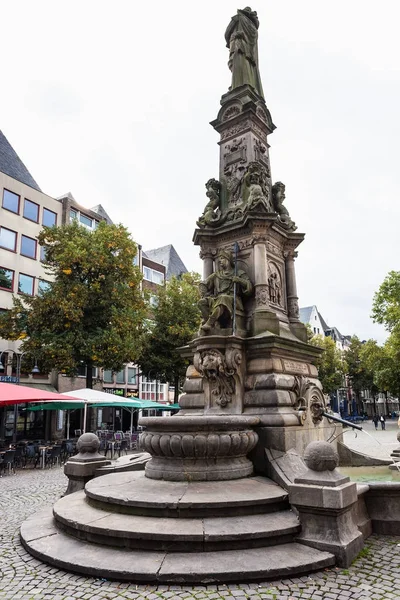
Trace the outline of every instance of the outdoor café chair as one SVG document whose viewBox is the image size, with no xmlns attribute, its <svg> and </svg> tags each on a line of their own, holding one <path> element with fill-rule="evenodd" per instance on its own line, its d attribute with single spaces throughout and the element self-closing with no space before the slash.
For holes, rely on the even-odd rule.
<svg viewBox="0 0 400 600">
<path fill-rule="evenodd" d="M 61 455 L 61 445 L 55 445 L 55 446 L 47 451 L 45 457 L 45 466 L 54 466 L 56 463 L 58 467 Z"/>
<path fill-rule="evenodd" d="M 14 462 L 15 454 L 15 450 L 7 450 L 3 456 L 3 459 L 0 465 L 1 470 L 4 471 L 8 468 L 8 473 L 10 474 L 12 469 L 15 475 L 15 460 Z"/>
</svg>

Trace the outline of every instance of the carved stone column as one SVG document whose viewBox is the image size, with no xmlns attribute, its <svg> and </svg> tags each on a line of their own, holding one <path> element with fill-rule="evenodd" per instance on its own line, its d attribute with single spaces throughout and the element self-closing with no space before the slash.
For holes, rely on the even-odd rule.
<svg viewBox="0 0 400 600">
<path fill-rule="evenodd" d="M 299 311 L 297 291 L 295 271 L 294 260 L 297 257 L 298 253 L 292 249 L 287 251 L 284 253 L 285 261 L 287 296 L 288 316 L 290 322 L 299 322 Z"/>
<path fill-rule="evenodd" d="M 287 299 L 287 306 L 289 322 L 292 330 L 298 338 L 305 342 L 307 341 L 307 331 L 305 325 L 300 322 L 296 280 L 294 260 L 298 254 L 294 249 L 289 249 L 284 252 L 286 277 Z"/>
<path fill-rule="evenodd" d="M 207 279 L 213 272 L 213 266 L 214 256 L 216 252 L 209 248 L 205 248 L 207 249 L 202 248 L 200 252 L 200 257 L 203 261 L 203 281 Z"/>
<path fill-rule="evenodd" d="M 271 311 L 269 300 L 268 275 L 268 267 L 266 245 L 266 237 L 259 235 L 254 235 L 253 249 L 254 271 L 255 305 L 253 328 L 253 336 L 268 330 L 278 333 L 279 329 L 278 321 L 275 312 Z"/>
</svg>

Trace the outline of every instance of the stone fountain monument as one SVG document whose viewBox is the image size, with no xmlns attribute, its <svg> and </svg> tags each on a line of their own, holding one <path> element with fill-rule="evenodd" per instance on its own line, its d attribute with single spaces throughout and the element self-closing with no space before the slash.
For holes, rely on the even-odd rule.
<svg viewBox="0 0 400 600">
<path fill-rule="evenodd" d="M 33 555 L 61 567 L 98 576 L 139 581 L 168 582 L 202 582 L 259 579 L 301 573 L 335 564 L 348 564 L 361 547 L 363 539 L 352 518 L 352 508 L 357 499 L 356 487 L 334 470 L 337 463 L 335 449 L 326 442 L 333 429 L 323 418 L 324 398 L 314 363 L 320 351 L 307 343 L 306 327 L 300 322 L 295 272 L 296 250 L 305 237 L 298 230 L 285 205 L 285 184 L 272 181 L 268 137 L 275 128 L 264 98 L 259 68 L 257 43 L 259 23 L 256 12 L 247 7 L 233 15 L 225 34 L 232 77 L 231 88 L 221 99 L 221 107 L 212 125 L 220 137 L 219 180 L 212 178 L 206 183 L 206 205 L 198 221 L 193 240 L 199 246 L 204 268 L 200 305 L 203 320 L 197 337 L 181 350 L 190 361 L 178 416 L 142 419 L 141 447 L 152 456 L 144 472 L 114 473 L 93 479 L 81 490 L 58 501 L 50 514 L 25 522 L 21 532 L 23 543 Z M 302 457 L 309 442 L 319 443 L 329 459 L 320 462 L 318 445 L 305 465 Z M 296 513 L 290 506 L 291 495 Z"/>
</svg>

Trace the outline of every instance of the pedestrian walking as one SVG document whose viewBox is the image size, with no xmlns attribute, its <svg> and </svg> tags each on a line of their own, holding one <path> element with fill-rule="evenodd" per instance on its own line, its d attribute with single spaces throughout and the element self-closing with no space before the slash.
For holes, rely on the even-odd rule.
<svg viewBox="0 0 400 600">
<path fill-rule="evenodd" d="M 385 430 L 385 417 L 382 415 L 381 415 L 379 420 L 380 420 L 382 430 Z"/>
<path fill-rule="evenodd" d="M 372 419 L 373 422 L 375 426 L 375 430 L 379 429 L 378 428 L 378 418 L 377 414 L 374 414 L 373 418 Z"/>
<path fill-rule="evenodd" d="M 398 426 L 400 429 L 400 416 L 399 414 L 398 422 Z"/>
</svg>

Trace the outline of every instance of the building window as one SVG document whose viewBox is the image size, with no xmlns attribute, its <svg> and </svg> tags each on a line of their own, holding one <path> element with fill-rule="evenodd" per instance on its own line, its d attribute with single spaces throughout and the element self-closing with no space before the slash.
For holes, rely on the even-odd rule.
<svg viewBox="0 0 400 600">
<path fill-rule="evenodd" d="M 38 293 L 41 294 L 45 293 L 50 287 L 50 282 L 43 280 L 39 279 L 38 286 Z"/>
<path fill-rule="evenodd" d="M 86 365 L 82 365 L 82 364 L 78 366 L 77 371 L 77 376 L 80 377 L 86 377 L 87 369 Z M 92 370 L 92 377 L 95 378 L 97 377 L 97 367 L 93 367 Z"/>
<path fill-rule="evenodd" d="M 19 208 L 20 196 L 8 190 L 4 189 L 3 194 L 3 208 L 12 212 L 19 214 Z"/>
<path fill-rule="evenodd" d="M 25 198 L 24 203 L 23 217 L 37 223 L 39 222 L 39 205 Z"/>
<path fill-rule="evenodd" d="M 43 208 L 43 213 L 42 222 L 43 226 L 51 227 L 55 225 L 57 221 L 57 217 L 56 213 L 53 212 L 46 208 Z"/>
<path fill-rule="evenodd" d="M 13 291 L 14 283 L 14 271 L 6 269 L 2 267 L 0 267 L 0 288 L 4 290 Z"/>
<path fill-rule="evenodd" d="M 117 373 L 116 376 L 116 383 L 121 384 L 125 384 L 125 369 L 123 369 Z"/>
<path fill-rule="evenodd" d="M 70 220 L 78 219 L 77 218 L 78 215 L 76 210 L 72 209 L 70 209 Z"/>
<path fill-rule="evenodd" d="M 4 248 L 16 252 L 17 233 L 11 230 L 7 229 L 3 227 L 0 227 L 0 246 Z"/>
<path fill-rule="evenodd" d="M 315 327 L 313 328 L 314 334 L 316 334 L 316 328 Z"/>
<path fill-rule="evenodd" d="M 27 236 L 23 235 L 21 237 L 21 246 L 20 251 L 21 255 L 31 258 L 36 259 L 36 250 L 37 244 L 36 240 Z"/>
<path fill-rule="evenodd" d="M 157 284 L 162 284 L 164 281 L 164 274 L 160 272 L 153 269 L 147 267 L 143 267 L 143 273 L 144 279 Z"/>
<path fill-rule="evenodd" d="M 134 367 L 128 367 L 128 379 L 127 383 L 136 385 L 137 381 L 137 369 Z"/>
<path fill-rule="evenodd" d="M 19 275 L 18 288 L 18 292 L 24 294 L 30 295 L 33 296 L 34 292 L 34 277 L 20 273 Z"/>
<path fill-rule="evenodd" d="M 113 374 L 112 370 L 104 370 L 103 373 L 103 382 L 106 383 L 113 383 Z"/>
<path fill-rule="evenodd" d="M 91 229 L 93 228 L 93 219 L 92 219 L 81 213 L 79 219 L 81 224 L 82 224 Z"/>
</svg>

